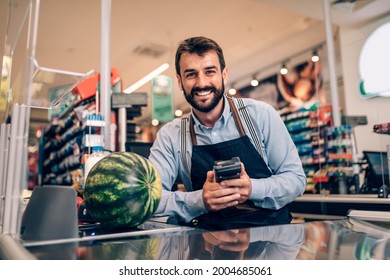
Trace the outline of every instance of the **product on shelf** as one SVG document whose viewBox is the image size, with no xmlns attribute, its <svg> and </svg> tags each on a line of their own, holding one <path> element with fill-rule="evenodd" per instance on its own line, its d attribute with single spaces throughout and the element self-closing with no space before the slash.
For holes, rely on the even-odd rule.
<svg viewBox="0 0 390 280">
<path fill-rule="evenodd" d="M 353 135 L 353 127 L 350 125 L 343 125 L 338 127 L 330 126 L 325 129 L 325 138 L 324 153 L 326 162 L 322 166 L 320 170 L 318 170 L 314 176 L 314 181 L 319 184 L 319 192 L 336 193 L 348 193 L 352 181 L 351 180 L 355 174 L 354 168 L 353 151 L 353 143 L 352 139 Z"/>
<path fill-rule="evenodd" d="M 374 133 L 383 134 L 390 134 L 390 123 L 385 123 L 381 124 L 375 124 L 373 127 L 373 131 Z"/>
<path fill-rule="evenodd" d="M 325 143 L 325 129 L 332 125 L 331 110 L 331 106 L 328 105 L 322 106 L 318 104 L 314 104 L 311 108 L 302 108 L 296 111 L 282 111 L 281 116 L 290 134 L 292 139 L 296 146 L 307 178 L 306 193 L 314 193 L 319 192 L 315 185 L 319 182 L 324 182 L 328 180 L 322 168 L 326 161 L 325 152 L 326 154 Z"/>
</svg>

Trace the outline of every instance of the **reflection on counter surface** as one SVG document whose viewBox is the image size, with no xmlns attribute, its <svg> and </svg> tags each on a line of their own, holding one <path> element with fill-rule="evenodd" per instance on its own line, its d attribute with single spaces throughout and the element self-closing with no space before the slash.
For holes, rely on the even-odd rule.
<svg viewBox="0 0 390 280">
<path fill-rule="evenodd" d="M 372 221 L 365 221 L 353 218 L 328 221 L 317 221 L 284 225 L 266 226 L 235 230 L 217 231 L 207 231 L 183 227 L 168 227 L 160 223 L 150 222 L 146 224 L 153 225 L 152 229 L 148 228 L 134 232 L 125 232 L 120 235 L 116 234 L 96 235 L 85 235 L 75 242 L 52 243 L 35 243 L 25 244 L 26 248 L 38 259 L 70 259 L 119 260 L 210 260 L 219 259 L 230 260 L 234 259 L 249 260 L 322 260 L 326 259 L 335 260 L 377 260 L 390 259 L 390 227 L 388 222 Z"/>
</svg>

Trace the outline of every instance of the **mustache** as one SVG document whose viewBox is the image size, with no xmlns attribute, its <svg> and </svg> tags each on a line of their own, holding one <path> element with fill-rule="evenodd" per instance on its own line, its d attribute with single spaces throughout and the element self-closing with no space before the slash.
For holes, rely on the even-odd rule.
<svg viewBox="0 0 390 280">
<path fill-rule="evenodd" d="M 206 87 L 201 88 L 199 87 L 195 87 L 191 90 L 191 94 L 193 95 L 196 93 L 194 92 L 206 91 L 210 91 L 208 90 L 216 92 L 218 90 L 213 86 L 208 86 Z"/>
</svg>

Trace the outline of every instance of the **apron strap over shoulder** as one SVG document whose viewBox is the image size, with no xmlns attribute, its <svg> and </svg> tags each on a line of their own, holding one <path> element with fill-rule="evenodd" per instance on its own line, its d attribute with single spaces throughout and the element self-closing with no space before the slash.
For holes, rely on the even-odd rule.
<svg viewBox="0 0 390 280">
<path fill-rule="evenodd" d="M 265 156 L 263 151 L 261 147 L 261 140 L 253 124 L 251 116 L 250 116 L 245 104 L 242 98 L 234 98 L 237 102 L 238 106 L 238 110 L 240 114 L 240 117 L 242 117 L 247 127 L 253 142 L 256 149 L 263 159 L 265 159 Z M 232 99 L 232 103 L 234 103 L 233 101 Z"/>
<path fill-rule="evenodd" d="M 191 115 L 189 120 L 189 124 L 190 134 L 192 146 L 196 146 L 197 144 L 196 136 L 195 135 L 194 124 L 194 120 L 192 115 Z"/>
<path fill-rule="evenodd" d="M 186 170 L 187 174 L 190 174 L 189 163 L 188 165 L 187 146 L 187 131 L 189 118 L 188 117 L 184 117 L 182 118 L 181 119 L 180 139 L 180 146 L 181 160 L 185 170 Z"/>
<path fill-rule="evenodd" d="M 241 119 L 238 114 L 237 109 L 234 103 L 232 98 L 230 97 L 227 98 L 227 99 L 229 103 L 233 116 L 235 123 L 241 137 L 245 135 L 246 135 L 242 124 Z"/>
</svg>

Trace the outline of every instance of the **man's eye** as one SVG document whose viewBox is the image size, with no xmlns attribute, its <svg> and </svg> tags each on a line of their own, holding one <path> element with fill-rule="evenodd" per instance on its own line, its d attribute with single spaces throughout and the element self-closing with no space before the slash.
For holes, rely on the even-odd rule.
<svg viewBox="0 0 390 280">
<path fill-rule="evenodd" d="M 195 73 L 189 73 L 184 76 L 187 78 L 195 77 Z"/>
<path fill-rule="evenodd" d="M 212 75 L 215 74 L 215 71 L 213 70 L 210 70 L 206 71 L 207 76 L 208 75 Z"/>
</svg>

